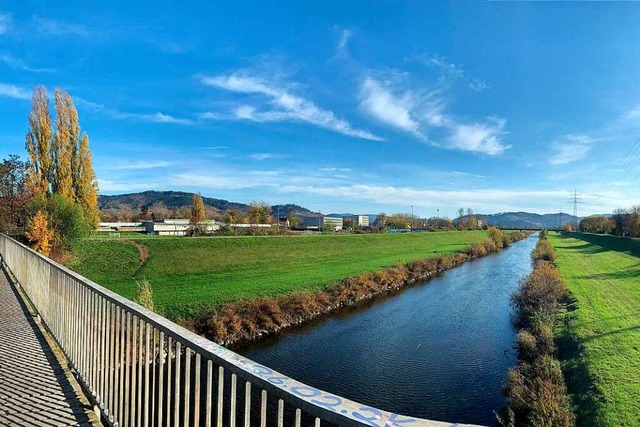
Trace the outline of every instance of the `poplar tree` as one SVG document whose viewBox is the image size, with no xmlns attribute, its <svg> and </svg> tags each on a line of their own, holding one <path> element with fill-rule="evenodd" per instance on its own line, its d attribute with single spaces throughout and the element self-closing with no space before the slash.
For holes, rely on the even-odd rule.
<svg viewBox="0 0 640 427">
<path fill-rule="evenodd" d="M 92 154 L 89 148 L 89 140 L 86 133 L 81 137 L 77 158 L 78 167 L 77 171 L 76 190 L 76 200 L 82 207 L 87 219 L 92 226 L 96 226 L 99 222 L 98 191 L 98 187 L 96 178 L 92 163 Z"/>
<path fill-rule="evenodd" d="M 34 90 L 32 101 L 32 108 L 28 117 L 29 129 L 26 135 L 26 141 L 25 145 L 30 161 L 27 182 L 28 189 L 35 195 L 48 194 L 53 170 L 53 161 L 51 149 L 52 132 L 51 119 L 48 102 L 48 95 L 46 87 L 42 86 L 37 86 Z"/>
<path fill-rule="evenodd" d="M 198 194 L 194 194 L 192 200 L 191 219 L 192 223 L 196 224 L 200 223 L 205 220 L 205 209 L 202 197 Z"/>
<path fill-rule="evenodd" d="M 53 142 L 52 152 L 55 166 L 55 172 L 53 178 L 53 192 L 74 200 L 76 199 L 76 192 L 77 182 L 79 178 L 77 173 L 78 163 L 78 151 L 80 140 L 80 129 L 78 123 L 78 114 L 71 98 L 68 93 L 56 87 L 55 92 L 55 98 L 56 120 L 55 124 L 56 130 Z"/>
</svg>

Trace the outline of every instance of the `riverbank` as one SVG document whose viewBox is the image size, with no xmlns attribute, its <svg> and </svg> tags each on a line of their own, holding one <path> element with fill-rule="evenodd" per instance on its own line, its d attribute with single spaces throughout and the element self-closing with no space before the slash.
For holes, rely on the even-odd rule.
<svg viewBox="0 0 640 427">
<path fill-rule="evenodd" d="M 513 319 L 514 325 L 520 328 L 516 338 L 516 347 L 518 358 L 518 365 L 510 370 L 505 388 L 508 403 L 505 411 L 498 418 L 504 427 L 521 426 L 540 426 L 571 427 L 575 425 L 575 420 L 557 353 L 554 334 L 559 314 L 563 309 L 568 293 L 566 286 L 555 267 L 556 254 L 554 249 L 547 239 L 546 232 L 540 238 L 531 256 L 534 267 L 532 272 L 522 280 L 518 290 L 510 297 L 515 310 Z"/>
<path fill-rule="evenodd" d="M 486 239 L 486 231 L 479 230 L 404 234 L 338 235 L 202 238 L 154 236 L 147 237 L 106 240 L 84 240 L 74 247 L 71 261 L 66 265 L 79 273 L 129 299 L 136 298 L 136 282 L 145 279 L 150 283 L 153 290 L 154 307 L 163 315 L 173 320 L 199 317 L 222 305 L 242 299 L 267 297 L 301 291 L 315 291 L 337 284 L 346 278 L 408 262 L 465 251 L 468 245 Z M 130 241 L 146 248 L 146 257 L 141 257 L 140 247 Z"/>
<path fill-rule="evenodd" d="M 640 417 L 640 327 L 639 323 L 640 289 L 637 282 L 640 275 L 640 242 L 636 239 L 576 233 L 566 235 L 551 234 L 549 239 L 558 253 L 557 267 L 560 274 L 566 282 L 574 300 L 559 325 L 560 349 L 569 389 L 576 407 L 578 425 L 594 425 L 605 426 L 636 425 Z"/>
<path fill-rule="evenodd" d="M 225 305 L 211 313 L 187 322 L 186 326 L 213 341 L 225 345 L 229 345 L 244 341 L 250 341 L 311 320 L 342 307 L 351 307 L 365 300 L 398 290 L 407 285 L 428 279 L 471 260 L 496 252 L 512 243 L 527 237 L 528 233 L 518 232 L 503 235 L 491 230 L 488 234 L 490 238 L 468 245 L 465 251 L 449 255 L 428 258 L 400 264 L 371 273 L 364 273 L 341 281 L 337 285 L 311 292 L 305 291 L 270 297 L 266 297 L 244 300 Z"/>
</svg>

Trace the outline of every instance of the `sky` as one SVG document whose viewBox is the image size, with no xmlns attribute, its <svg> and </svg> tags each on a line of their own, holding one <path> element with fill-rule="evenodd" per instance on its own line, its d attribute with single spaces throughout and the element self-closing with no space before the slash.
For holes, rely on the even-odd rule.
<svg viewBox="0 0 640 427">
<path fill-rule="evenodd" d="M 614 209 L 639 204 L 640 134 L 640 2 L 378 1 L 294 1 L 174 2 L 0 0 L 0 157 L 15 153 L 26 159 L 24 144 L 31 93 L 36 84 L 69 91 L 79 112 L 81 128 L 88 133 L 101 195 L 153 190 L 180 190 L 240 202 L 294 203 L 316 211 L 366 213 L 413 212 L 421 216 L 454 216 L 460 206 L 482 213 L 514 211 L 572 213 L 570 197 L 575 189 L 582 199 L 578 215 L 609 213 Z"/>
</svg>

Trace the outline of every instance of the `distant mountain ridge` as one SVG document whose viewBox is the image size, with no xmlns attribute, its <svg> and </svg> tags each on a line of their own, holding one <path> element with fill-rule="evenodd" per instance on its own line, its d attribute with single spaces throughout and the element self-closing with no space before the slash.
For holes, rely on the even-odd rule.
<svg viewBox="0 0 640 427">
<path fill-rule="evenodd" d="M 575 216 L 564 213 L 539 214 L 523 212 L 503 212 L 505 213 L 487 214 L 479 214 L 473 215 L 479 219 L 483 219 L 487 225 L 491 225 L 501 228 L 518 228 L 525 229 L 560 228 L 567 224 L 575 224 Z M 460 219 L 455 219 L 456 222 Z M 583 218 L 577 218 L 580 220 Z"/>
<path fill-rule="evenodd" d="M 168 208 L 177 208 L 185 206 L 190 206 L 192 202 L 193 193 L 177 191 L 147 191 L 143 192 L 117 195 L 100 195 L 98 201 L 100 209 L 104 209 L 117 208 L 122 205 L 128 205 L 134 210 L 138 211 L 144 206 L 150 207 L 157 202 L 161 202 Z M 227 201 L 227 200 L 208 197 L 203 197 L 204 204 L 223 212 L 234 210 L 245 212 L 250 208 L 248 204 Z M 278 213 L 282 216 L 292 213 L 307 213 L 312 211 L 301 206 L 293 204 L 272 205 L 272 215 L 277 215 Z"/>
</svg>

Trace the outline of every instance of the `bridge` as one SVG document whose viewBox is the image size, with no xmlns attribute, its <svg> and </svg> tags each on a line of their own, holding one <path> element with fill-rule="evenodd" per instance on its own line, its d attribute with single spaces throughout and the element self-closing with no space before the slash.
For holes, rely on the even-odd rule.
<svg viewBox="0 0 640 427">
<path fill-rule="evenodd" d="M 3 271 L 0 277 L 0 425 L 25 426 L 105 425 L 110 426 L 295 426 L 308 425 L 445 427 L 462 425 L 408 417 L 364 405 L 301 383 L 218 345 L 108 290 L 4 235 L 0 235 L 0 250 Z"/>
</svg>

